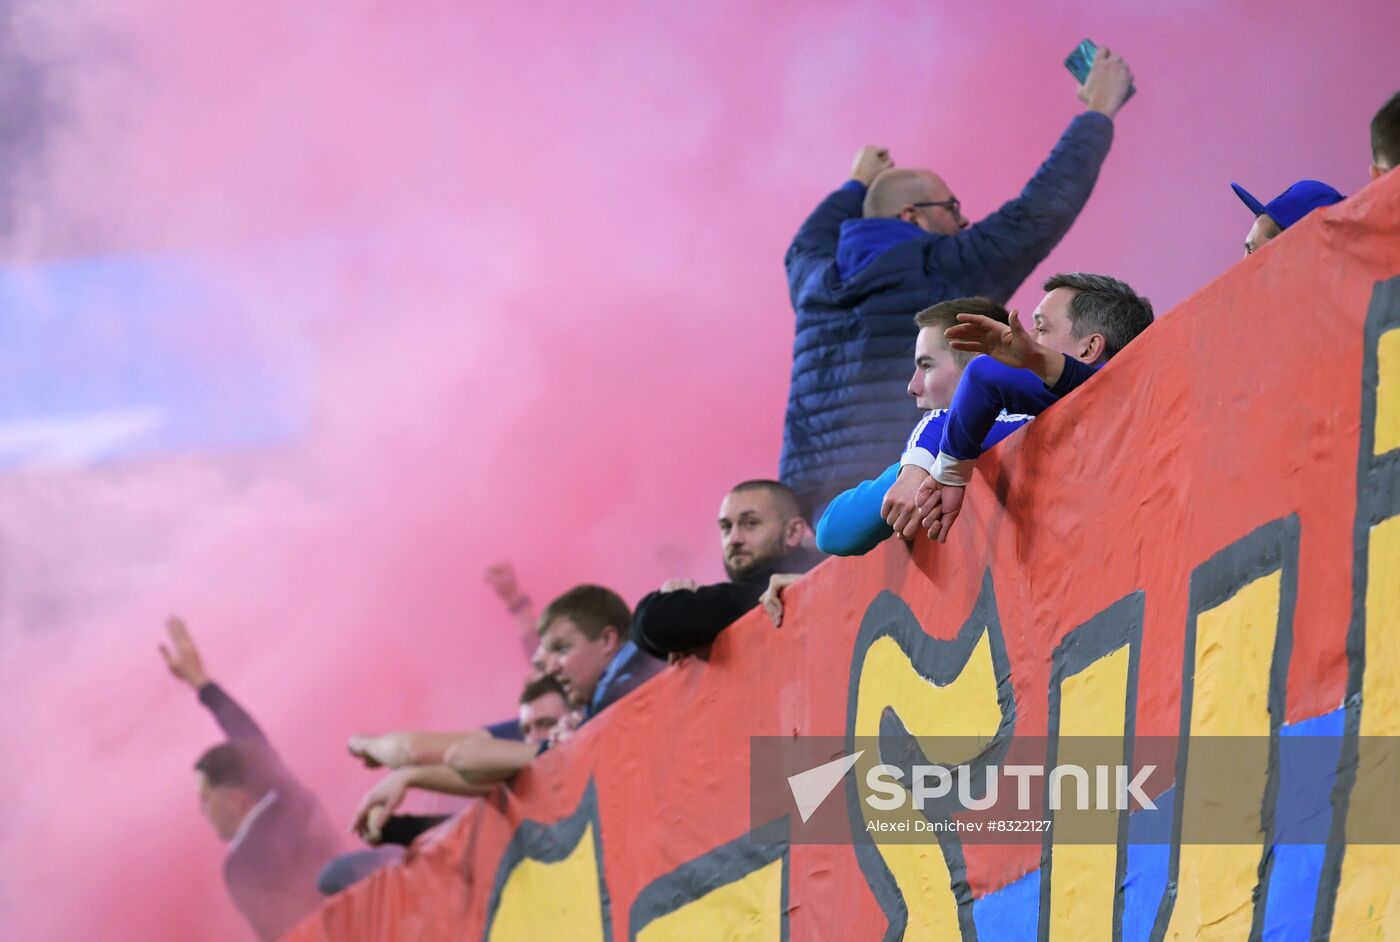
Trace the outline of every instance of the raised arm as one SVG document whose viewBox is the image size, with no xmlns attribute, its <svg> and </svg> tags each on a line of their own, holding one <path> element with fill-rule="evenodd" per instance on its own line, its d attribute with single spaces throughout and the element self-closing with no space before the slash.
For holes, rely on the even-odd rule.
<svg viewBox="0 0 1400 942">
<path fill-rule="evenodd" d="M 528 659 L 532 656 L 539 642 L 537 627 L 537 614 L 530 597 L 520 588 L 513 565 L 509 562 L 500 562 L 489 567 L 486 572 L 486 579 L 513 617 L 519 641 Z"/>
<path fill-rule="evenodd" d="M 956 272 L 958 283 L 966 294 L 981 294 L 1000 301 L 1006 301 L 1068 231 L 1089 198 L 1114 137 L 1113 117 L 1122 105 L 1132 81 L 1132 74 L 1123 59 L 1101 48 L 1085 84 L 1078 91 L 1088 110 L 1073 119 L 1047 158 L 1020 193 L 995 212 L 960 233 L 930 243 L 929 265 L 945 272 Z"/>
<path fill-rule="evenodd" d="M 850 179 L 820 203 L 800 227 L 788 249 L 785 260 L 791 296 L 795 305 L 801 286 L 823 269 L 823 265 L 834 263 L 841 225 L 844 221 L 861 217 L 863 203 L 867 188 L 876 175 L 893 165 L 888 149 L 876 146 L 867 146 L 858 151 L 853 160 Z"/>
<path fill-rule="evenodd" d="M 159 644 L 159 650 L 168 668 L 175 677 L 189 685 L 196 693 L 201 703 L 207 707 L 226 736 L 232 740 L 255 740 L 267 745 L 268 739 L 249 713 L 218 685 L 209 679 L 199 654 L 186 625 L 180 618 L 173 616 L 166 621 L 168 644 Z"/>
<path fill-rule="evenodd" d="M 540 744 L 486 738 L 460 743 L 448 751 L 445 757 L 446 766 L 465 783 L 477 787 L 489 787 L 509 779 L 538 756 L 541 750 Z"/>
</svg>

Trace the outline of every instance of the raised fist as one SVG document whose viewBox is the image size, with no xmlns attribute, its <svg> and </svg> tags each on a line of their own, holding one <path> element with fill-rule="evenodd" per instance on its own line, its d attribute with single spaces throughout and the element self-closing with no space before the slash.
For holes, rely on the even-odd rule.
<svg viewBox="0 0 1400 942">
<path fill-rule="evenodd" d="M 879 173 L 894 166 L 888 149 L 880 146 L 868 145 L 860 149 L 853 160 L 851 172 L 851 178 L 859 181 L 868 186 Z"/>
</svg>

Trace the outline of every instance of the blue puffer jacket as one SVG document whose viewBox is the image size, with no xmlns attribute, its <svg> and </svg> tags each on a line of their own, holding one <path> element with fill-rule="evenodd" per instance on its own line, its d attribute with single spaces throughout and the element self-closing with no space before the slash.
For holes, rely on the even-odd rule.
<svg viewBox="0 0 1400 942">
<path fill-rule="evenodd" d="M 854 483 L 877 475 L 920 414 L 906 390 L 917 330 L 911 317 L 924 307 L 945 300 L 981 294 L 1005 302 L 1062 238 L 1088 199 L 1112 140 L 1113 122 L 1099 113 L 1087 112 L 1076 117 L 1020 195 L 983 220 L 954 236 L 934 235 L 898 219 L 862 219 L 865 186 L 852 180 L 826 198 L 802 225 L 789 248 L 785 262 L 796 319 L 796 336 L 779 478 L 797 491 L 809 511 L 819 510 L 830 498 Z"/>
</svg>

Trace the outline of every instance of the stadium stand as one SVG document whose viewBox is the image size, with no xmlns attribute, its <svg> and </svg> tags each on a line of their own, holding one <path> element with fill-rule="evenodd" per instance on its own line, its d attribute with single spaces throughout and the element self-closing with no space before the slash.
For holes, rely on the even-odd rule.
<svg viewBox="0 0 1400 942">
<path fill-rule="evenodd" d="M 1315 212 L 1168 313 L 1084 387 L 980 459 L 959 527 L 947 545 L 885 543 L 863 558 L 830 560 L 784 594 L 788 613 L 780 631 L 753 611 L 717 638 L 707 664 L 690 660 L 665 672 L 482 802 L 446 836 L 330 901 L 289 940 L 746 939 L 1124 939 L 1217 933 L 1220 938 L 1387 937 L 1400 932 L 1400 842 L 1367 844 L 1377 801 L 1392 809 L 1396 770 L 1365 751 L 1366 738 L 1400 733 L 1400 182 L 1390 174 L 1343 203 Z M 1022 741 L 1091 733 L 1121 740 L 1128 766 L 1135 736 L 1191 734 L 1155 811 L 1123 815 L 1109 844 L 1057 844 L 1057 830 L 1017 843 L 981 843 L 955 836 L 920 843 L 804 844 L 796 808 L 771 819 L 750 793 L 752 737 L 876 735 L 895 719 L 914 735 L 973 737 L 979 757 Z M 1251 736 L 1271 746 L 1261 762 L 1243 758 L 1217 809 L 1253 837 L 1225 845 L 1171 840 L 1172 821 L 1205 803 L 1192 750 L 1209 735 Z M 1277 744 L 1315 733 L 1339 745 L 1324 762 L 1278 762 Z M 864 810 L 841 788 L 818 812 L 858 825 Z M 1301 820 L 1323 828 L 1320 838 L 1290 844 L 1285 835 Z M 877 757 L 866 753 L 856 759 L 854 781 Z"/>
</svg>

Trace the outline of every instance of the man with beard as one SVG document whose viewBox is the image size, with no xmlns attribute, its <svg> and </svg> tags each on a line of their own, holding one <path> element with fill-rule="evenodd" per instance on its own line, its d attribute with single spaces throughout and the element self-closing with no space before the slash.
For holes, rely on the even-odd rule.
<svg viewBox="0 0 1400 942">
<path fill-rule="evenodd" d="M 657 657 L 684 653 L 710 644 L 724 628 L 755 607 L 774 574 L 801 574 L 813 567 L 822 556 L 802 545 L 810 532 L 793 491 L 777 481 L 752 479 L 736 486 L 724 497 L 719 515 L 722 555 L 729 582 L 700 586 L 687 579 L 672 579 L 639 602 L 631 623 L 631 637 L 640 649 Z"/>
</svg>

